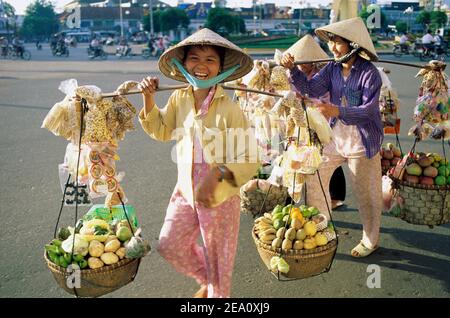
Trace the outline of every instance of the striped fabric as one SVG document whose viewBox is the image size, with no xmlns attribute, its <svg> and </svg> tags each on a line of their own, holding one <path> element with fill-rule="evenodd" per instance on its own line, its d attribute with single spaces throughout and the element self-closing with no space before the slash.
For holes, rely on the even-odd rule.
<svg viewBox="0 0 450 318">
<path fill-rule="evenodd" d="M 338 106 L 340 114 L 339 118 L 345 125 L 356 125 L 361 135 L 361 138 L 366 151 L 366 157 L 371 158 L 379 152 L 383 139 L 383 126 L 379 109 L 379 101 L 380 90 L 382 83 L 379 73 L 375 66 L 370 62 L 357 56 L 354 62 L 348 79 L 345 82 L 342 73 L 342 67 L 339 63 L 330 62 L 313 77 L 308 81 L 306 77 L 297 67 L 292 70 L 290 80 L 296 90 L 305 95 L 316 98 L 329 92 L 331 103 Z M 330 124 L 332 128 L 336 122 L 336 118 L 330 118 Z M 347 106 L 342 106 L 342 99 L 343 95 L 347 101 Z"/>
</svg>

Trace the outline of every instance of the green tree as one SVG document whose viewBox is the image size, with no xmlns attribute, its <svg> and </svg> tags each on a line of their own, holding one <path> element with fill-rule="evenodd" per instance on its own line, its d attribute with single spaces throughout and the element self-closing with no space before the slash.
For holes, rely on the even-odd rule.
<svg viewBox="0 0 450 318">
<path fill-rule="evenodd" d="M 3 2 L 4 10 L 6 16 L 9 17 L 14 17 L 15 15 L 15 8 L 10 4 L 6 2 Z"/>
<path fill-rule="evenodd" d="M 416 23 L 422 24 L 425 30 L 431 22 L 431 13 L 427 11 L 423 10 L 422 10 L 416 18 Z"/>
<path fill-rule="evenodd" d="M 177 8 L 168 8 L 162 12 L 160 16 L 160 20 L 161 30 L 163 31 L 167 31 L 176 29 L 179 27 L 183 28 L 187 28 L 190 23 L 190 20 L 187 15 L 185 11 Z"/>
<path fill-rule="evenodd" d="M 190 23 L 190 20 L 187 15 L 185 11 L 177 8 L 169 8 L 162 10 L 153 10 L 153 24 L 155 33 L 167 31 L 177 29 L 179 26 L 183 28 L 187 28 Z M 144 30 L 150 31 L 150 18 L 149 14 L 144 14 L 143 20 Z"/>
<path fill-rule="evenodd" d="M 442 11 L 432 11 L 431 14 L 430 19 L 432 27 L 434 30 L 442 27 L 446 25 L 448 19 L 446 13 Z"/>
<path fill-rule="evenodd" d="M 407 31 L 407 23 L 403 21 L 396 21 L 395 26 L 396 29 L 398 33 L 406 33 Z"/>
<path fill-rule="evenodd" d="M 154 10 L 153 13 L 153 22 L 154 32 L 157 33 L 161 31 L 160 17 L 162 12 L 161 10 Z M 143 26 L 144 30 L 150 32 L 150 16 L 147 12 L 147 14 L 144 14 L 142 24 L 143 22 Z"/>
<path fill-rule="evenodd" d="M 54 33 L 58 31 L 59 24 L 54 9 L 53 5 L 49 1 L 43 0 L 36 0 L 29 5 L 26 9 L 25 15 L 22 27 L 21 32 L 24 36 L 31 37 L 38 37 L 40 38 L 47 37 Z"/>
<path fill-rule="evenodd" d="M 245 33 L 245 24 L 243 20 L 240 16 L 233 15 L 230 9 L 216 7 L 209 10 L 208 13 L 206 22 L 205 27 L 224 35 L 234 33 L 237 31 L 241 33 Z M 236 26 L 239 26 L 238 31 Z"/>
</svg>

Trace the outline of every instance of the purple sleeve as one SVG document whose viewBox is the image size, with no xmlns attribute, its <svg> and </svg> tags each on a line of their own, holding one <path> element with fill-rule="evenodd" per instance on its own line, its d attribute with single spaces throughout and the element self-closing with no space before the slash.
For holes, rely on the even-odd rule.
<svg viewBox="0 0 450 318">
<path fill-rule="evenodd" d="M 318 98 L 319 97 L 326 94 L 329 90 L 330 84 L 330 79 L 331 63 L 329 63 L 323 68 L 308 81 L 305 74 L 297 67 L 291 70 L 291 75 L 290 80 L 294 87 L 298 91 L 303 95 L 307 95 L 310 97 Z"/>
<path fill-rule="evenodd" d="M 380 90 L 382 83 L 381 78 L 377 70 L 373 68 L 366 73 L 362 93 L 362 105 L 352 107 L 348 107 L 338 106 L 340 114 L 338 118 L 342 120 L 346 125 L 353 125 L 368 122 L 377 118 L 380 118 L 379 104 L 379 100 Z"/>
</svg>

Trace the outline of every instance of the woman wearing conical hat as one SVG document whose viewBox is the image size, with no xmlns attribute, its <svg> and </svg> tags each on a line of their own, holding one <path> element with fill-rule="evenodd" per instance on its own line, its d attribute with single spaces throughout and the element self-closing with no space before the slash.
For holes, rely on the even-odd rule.
<svg viewBox="0 0 450 318">
<path fill-rule="evenodd" d="M 187 88 L 174 91 L 163 110 L 156 107 L 153 96 L 158 86 L 158 79 L 154 77 L 146 77 L 140 84 L 143 94 L 144 106 L 139 115 L 139 119 L 144 131 L 154 139 L 161 141 L 176 140 L 178 175 L 178 181 L 171 198 L 159 239 L 158 252 L 180 272 L 195 279 L 201 287 L 194 297 L 230 297 L 231 279 L 237 246 L 240 212 L 239 188 L 254 176 L 258 168 L 257 153 L 250 153 L 248 143 L 238 144 L 242 137 L 244 141 L 246 132 L 252 143 L 252 133 L 245 117 L 239 106 L 232 101 L 218 83 L 226 80 L 230 81 L 241 77 L 251 70 L 253 63 L 251 58 L 234 44 L 207 29 L 202 29 L 163 53 L 159 61 L 160 71 L 169 78 L 191 84 Z M 204 247 L 197 245 L 197 239 L 201 235 Z"/>
<path fill-rule="evenodd" d="M 307 34 L 290 47 L 284 54 L 291 54 L 296 61 L 307 61 L 325 59 L 329 57 L 323 50 L 317 42 L 311 35 Z M 341 167 L 338 167 L 334 172 L 331 178 L 329 187 L 330 193 L 332 211 L 338 207 L 343 205 L 346 195 L 346 187 L 345 176 Z M 298 67 L 306 76 L 308 80 L 312 78 L 320 70 L 324 63 L 309 63 L 299 65 Z M 329 93 L 327 92 L 322 97 L 321 95 L 320 100 L 329 102 Z M 295 109 L 290 110 L 295 113 Z"/>
<path fill-rule="evenodd" d="M 328 25 L 315 30 L 316 34 L 323 40 L 327 41 L 330 50 L 336 59 L 343 59 L 342 63 L 330 62 L 314 76 L 308 80 L 305 74 L 294 66 L 294 56 L 286 54 L 283 59 L 282 65 L 290 69 L 291 81 L 297 90 L 312 97 L 320 96 L 329 91 L 331 102 L 317 105 L 318 109 L 330 120 L 330 124 L 333 129 L 333 141 L 326 146 L 323 153 L 330 159 L 320 167 L 320 175 L 326 189 L 333 171 L 346 162 L 351 174 L 352 187 L 357 199 L 363 227 L 362 240 L 351 250 L 351 255 L 355 257 L 364 257 L 369 255 L 378 248 L 380 223 L 382 206 L 381 177 L 381 169 L 379 151 L 383 138 L 383 127 L 378 103 L 381 85 L 381 79 L 377 69 L 370 61 L 377 61 L 377 55 L 369 34 L 361 18 L 353 18 Z M 327 211 L 327 206 L 321 191 L 308 191 L 308 204 L 315 206 L 322 211 Z M 320 190 L 320 183 L 316 175 L 307 181 L 313 189 Z M 350 52 L 357 52 L 347 59 Z M 327 195 L 328 203 L 331 198 Z"/>
</svg>

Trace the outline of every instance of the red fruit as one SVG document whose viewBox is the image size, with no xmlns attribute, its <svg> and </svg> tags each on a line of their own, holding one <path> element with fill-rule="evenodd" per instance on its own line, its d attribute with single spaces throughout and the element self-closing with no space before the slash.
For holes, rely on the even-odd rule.
<svg viewBox="0 0 450 318">
<path fill-rule="evenodd" d="M 405 173 L 405 178 L 404 176 L 405 181 L 409 182 L 410 183 L 415 184 L 419 183 L 419 178 L 418 176 L 410 175 Z"/>
<path fill-rule="evenodd" d="M 381 162 L 382 167 L 386 168 L 390 168 L 391 164 L 391 162 L 390 161 L 386 159 L 382 159 Z"/>
<path fill-rule="evenodd" d="M 434 185 L 434 179 L 430 177 L 425 176 L 421 176 L 423 177 L 420 177 L 420 184 L 427 185 Z"/>
<path fill-rule="evenodd" d="M 399 157 L 394 157 L 391 161 L 391 165 L 394 166 L 396 166 L 401 160 L 401 158 Z"/>
<path fill-rule="evenodd" d="M 384 156 L 382 156 L 386 159 L 390 160 L 394 158 L 394 155 L 392 151 L 393 150 L 385 149 L 384 154 Z"/>
</svg>

